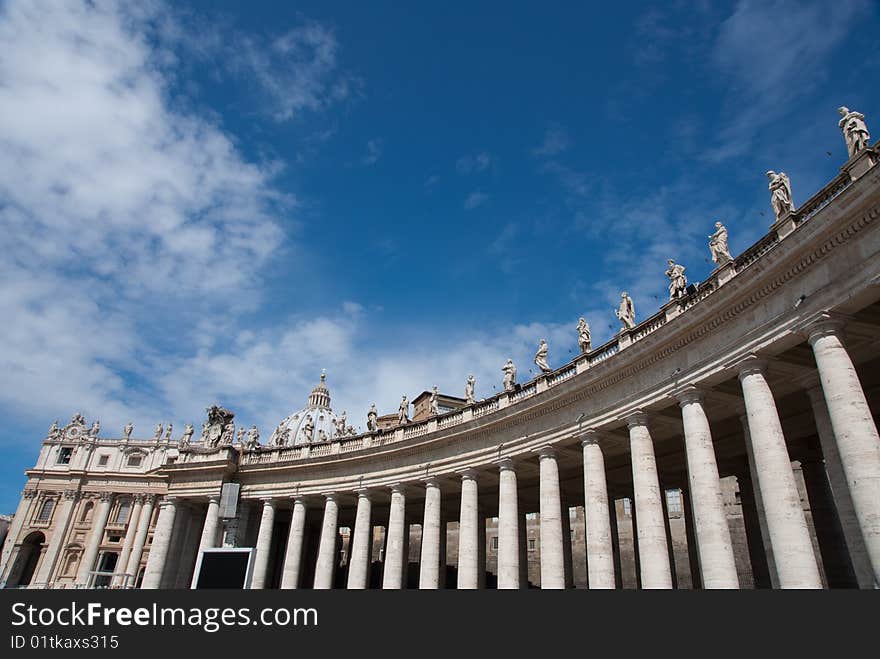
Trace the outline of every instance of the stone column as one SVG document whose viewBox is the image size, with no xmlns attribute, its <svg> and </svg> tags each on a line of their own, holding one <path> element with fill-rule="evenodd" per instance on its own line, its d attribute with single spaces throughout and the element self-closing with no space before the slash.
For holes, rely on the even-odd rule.
<svg viewBox="0 0 880 659">
<path fill-rule="evenodd" d="M 178 501 L 171 496 L 160 503 L 160 510 L 142 582 L 141 589 L 156 589 L 160 587 L 171 542 L 178 505 Z M 136 558 L 133 553 L 132 559 Z"/>
<path fill-rule="evenodd" d="M 672 580 L 662 507 L 661 494 L 652 439 L 647 424 L 647 416 L 642 412 L 636 412 L 627 419 L 629 429 L 634 493 L 634 509 L 637 521 L 635 532 L 638 542 L 641 588 L 646 589 L 672 589 Z"/>
<path fill-rule="evenodd" d="M 520 516 L 519 512 L 517 478 L 513 460 L 506 458 L 498 462 L 500 471 L 499 494 L 497 571 L 497 589 L 520 589 L 520 553 L 519 542 L 520 538 L 519 525 Z"/>
<path fill-rule="evenodd" d="M 269 558 L 271 547 L 276 502 L 269 498 L 263 498 L 262 514 L 259 527 L 255 551 L 254 562 L 251 585 L 251 589 L 264 589 L 266 585 Z"/>
<path fill-rule="evenodd" d="M 668 506 L 668 489 L 661 480 L 660 486 L 662 511 L 668 551 L 668 558 L 670 566 L 670 570 L 673 589 L 678 589 L 679 587 L 672 534 Z"/>
<path fill-rule="evenodd" d="M 299 585 L 307 509 L 305 499 L 301 497 L 295 497 L 294 502 L 290 528 L 287 540 L 281 584 L 281 589 L 297 589 Z"/>
<path fill-rule="evenodd" d="M 51 582 L 58 558 L 64 546 L 79 494 L 76 490 L 70 489 L 64 491 L 60 504 L 56 505 L 53 515 L 52 533 L 48 540 L 48 545 L 38 565 L 37 570 L 30 584 L 45 584 Z"/>
<path fill-rule="evenodd" d="M 609 506 L 609 519 L 611 531 L 611 542 L 613 554 L 614 566 L 614 584 L 617 589 L 624 589 L 623 572 L 621 555 L 619 530 L 616 499 L 610 491 L 608 496 Z"/>
<path fill-rule="evenodd" d="M 366 489 L 359 489 L 355 523 L 352 535 L 348 571 L 347 589 L 367 589 L 368 581 L 370 562 L 371 538 L 371 506 L 370 491 Z"/>
<path fill-rule="evenodd" d="M 477 589 L 479 585 L 479 520 L 478 485 L 476 479 L 476 472 L 472 469 L 467 469 L 462 472 L 461 504 L 459 522 L 459 540 L 457 589 Z"/>
<path fill-rule="evenodd" d="M 859 587 L 866 589 L 873 588 L 874 580 L 873 571 L 850 494 L 849 488 L 840 458 L 823 392 L 819 385 L 807 389 L 814 416 L 829 483 L 850 557 Z"/>
<path fill-rule="evenodd" d="M 565 565 L 562 511 L 558 468 L 555 449 L 548 446 L 539 450 L 540 481 L 539 492 L 541 548 L 541 589 L 565 589 Z"/>
<path fill-rule="evenodd" d="M 325 505 L 313 586 L 316 589 L 332 589 L 336 564 L 336 547 L 338 532 L 338 504 L 335 493 L 327 493 L 325 497 Z"/>
<path fill-rule="evenodd" d="M 806 332 L 814 354 L 837 449 L 862 537 L 872 568 L 875 588 L 880 588 L 880 437 L 854 366 L 841 340 L 841 324 L 828 316 L 811 325 Z"/>
<path fill-rule="evenodd" d="M 133 545 L 125 571 L 130 577 L 127 584 L 130 588 L 135 586 L 145 543 L 147 537 L 156 499 L 156 495 L 146 495 L 145 502 L 140 514 L 137 525 L 137 529 Z"/>
<path fill-rule="evenodd" d="M 703 405 L 702 393 L 695 386 L 687 386 L 676 394 L 682 413 L 689 489 L 692 494 L 693 514 L 703 587 L 707 589 L 737 589 L 739 585 L 730 533 L 724 506 L 719 476 L 710 427 Z"/>
<path fill-rule="evenodd" d="M 735 474 L 740 494 L 740 500 L 748 548 L 749 558 L 755 588 L 764 589 L 772 587 L 769 568 L 757 506 L 756 496 L 753 489 L 751 478 L 748 472 Z"/>
<path fill-rule="evenodd" d="M 93 522 L 89 535 L 89 539 L 77 572 L 75 583 L 80 586 L 86 586 L 89 581 L 89 574 L 94 568 L 95 563 L 103 538 L 105 528 L 111 511 L 113 500 L 113 493 L 103 491 L 100 495 L 100 501 L 92 518 Z"/>
<path fill-rule="evenodd" d="M 219 510 L 220 496 L 210 496 L 208 502 L 207 511 L 205 521 L 203 526 L 198 550 L 198 554 L 207 549 L 211 549 L 216 547 L 220 520 L 219 519 Z"/>
<path fill-rule="evenodd" d="M 425 479 L 426 488 L 425 493 L 424 516 L 422 530 L 419 585 L 419 589 L 438 589 L 440 585 L 441 558 L 445 544 L 445 528 L 441 524 L 441 493 L 438 480 L 432 477 Z M 441 534 L 441 526 L 444 532 Z"/>
<path fill-rule="evenodd" d="M 814 554 L 812 544 L 774 399 L 765 376 L 766 364 L 761 360 L 753 357 L 741 362 L 739 376 L 743 390 L 749 429 L 749 439 L 773 554 L 777 577 L 781 588 L 821 588 L 822 584 Z"/>
<path fill-rule="evenodd" d="M 133 507 L 128 522 L 122 549 L 117 563 L 116 572 L 127 572 L 127 566 L 134 542 L 144 501 L 144 495 L 135 495 L 133 498 Z M 112 586 L 116 587 L 122 585 L 123 578 L 120 575 L 113 578 Z"/>
<path fill-rule="evenodd" d="M 405 507 L 406 499 L 404 486 L 398 483 L 391 486 L 392 493 L 391 497 L 388 526 L 386 536 L 386 548 L 383 575 L 383 589 L 402 589 L 404 585 L 403 580 L 405 565 L 409 561 L 405 553 L 407 542 L 405 535 L 408 531 L 405 516 Z"/>
<path fill-rule="evenodd" d="M 0 588 L 3 588 L 9 577 L 9 571 L 15 563 L 13 550 L 19 539 L 20 532 L 26 521 L 31 518 L 31 506 L 36 498 L 37 490 L 32 488 L 27 488 L 22 491 L 21 498 L 9 529 L 5 543 L 2 546 L 2 559 L 0 559 Z"/>
<path fill-rule="evenodd" d="M 588 430 L 582 440 L 584 466 L 585 526 L 588 578 L 589 589 L 615 589 L 615 570 L 608 496 L 603 452 L 599 443 L 599 433 L 594 430 Z"/>
<path fill-rule="evenodd" d="M 683 518 L 685 523 L 685 529 L 691 585 L 692 589 L 703 589 L 698 553 L 692 503 L 689 489 L 685 490 L 683 489 L 681 494 Z"/>
</svg>

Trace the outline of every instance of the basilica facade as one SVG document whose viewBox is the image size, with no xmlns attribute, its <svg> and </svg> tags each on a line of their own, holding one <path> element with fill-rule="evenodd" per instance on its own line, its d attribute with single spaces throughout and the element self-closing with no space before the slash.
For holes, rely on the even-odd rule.
<svg viewBox="0 0 880 659">
<path fill-rule="evenodd" d="M 880 577 L 880 308 L 880 150 L 869 144 L 863 115 L 840 108 L 850 157 L 835 178 L 798 207 L 793 203 L 791 182 L 783 172 L 767 172 L 775 221 L 758 241 L 738 256 L 728 253 L 726 226 L 717 222 L 708 250 L 717 266 L 705 281 L 688 284 L 683 265 L 668 262 L 669 302 L 641 320 L 625 292 L 621 295 L 620 331 L 604 345 L 591 346 L 588 327 L 578 325 L 581 354 L 560 368 L 550 368 L 539 350 L 540 376 L 522 383 L 506 365 L 503 391 L 488 398 L 457 398 L 424 392 L 417 416 L 371 417 L 369 431 L 358 434 L 331 406 L 330 388 L 322 374 L 304 408 L 287 416 L 261 441 L 258 428 L 236 428 L 233 410 L 212 406 L 200 432 L 157 427 L 152 437 L 104 436 L 99 425 L 76 414 L 66 426 L 52 426 L 31 469 L 2 549 L 0 581 L 4 587 L 59 588 L 190 588 L 203 553 L 225 547 L 250 550 L 250 588 L 613 588 L 878 587 Z"/>
</svg>

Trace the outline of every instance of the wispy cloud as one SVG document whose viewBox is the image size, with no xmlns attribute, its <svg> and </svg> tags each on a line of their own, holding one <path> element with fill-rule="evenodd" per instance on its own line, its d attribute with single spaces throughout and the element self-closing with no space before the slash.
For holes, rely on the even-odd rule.
<svg viewBox="0 0 880 659">
<path fill-rule="evenodd" d="M 489 195 L 479 190 L 477 190 L 470 193 L 466 198 L 464 202 L 464 208 L 470 210 L 474 209 L 484 204 L 489 199 Z"/>
<path fill-rule="evenodd" d="M 466 175 L 483 172 L 490 168 L 495 162 L 494 156 L 486 151 L 483 151 L 478 153 L 465 155 L 458 159 L 456 163 L 456 169 L 459 174 Z"/>
<path fill-rule="evenodd" d="M 382 140 L 378 138 L 368 140 L 366 147 L 366 153 L 362 159 L 362 163 L 367 166 L 372 166 L 379 160 L 382 154 Z"/>
<path fill-rule="evenodd" d="M 547 128 L 541 144 L 532 150 L 533 155 L 540 157 L 554 156 L 566 150 L 570 144 L 568 132 L 560 125 L 554 124 Z"/>
</svg>

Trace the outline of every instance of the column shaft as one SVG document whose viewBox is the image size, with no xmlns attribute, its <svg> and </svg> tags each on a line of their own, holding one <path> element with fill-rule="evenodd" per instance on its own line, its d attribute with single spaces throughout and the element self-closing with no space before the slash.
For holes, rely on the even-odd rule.
<svg viewBox="0 0 880 659">
<path fill-rule="evenodd" d="M 752 453 L 774 559 L 777 577 L 781 588 L 821 588 L 822 585 L 805 517 L 773 396 L 765 377 L 762 362 L 748 359 L 741 368 L 740 375 L 747 415 Z"/>
<path fill-rule="evenodd" d="M 599 436 L 595 433 L 590 433 L 582 442 L 584 466 L 585 526 L 588 578 L 589 589 L 615 589 L 615 572 L 610 514 L 603 452 L 599 444 Z"/>
<path fill-rule="evenodd" d="M 178 504 L 175 499 L 166 499 L 160 505 L 160 512 L 157 521 L 141 587 L 145 589 L 156 589 L 160 587 L 165 569 L 165 565 L 172 538 L 172 533 L 174 526 Z"/>
<path fill-rule="evenodd" d="M 303 498 L 295 498 L 285 553 L 281 585 L 281 589 L 295 589 L 299 587 L 306 517 L 306 505 Z"/>
<path fill-rule="evenodd" d="M 127 583 L 127 587 L 135 587 L 145 544 L 148 533 L 156 499 L 155 495 L 147 495 L 146 500 L 138 520 L 137 531 L 135 536 L 134 543 L 125 571 L 130 577 Z"/>
<path fill-rule="evenodd" d="M 438 482 L 434 479 L 427 479 L 426 486 L 423 523 L 422 530 L 419 585 L 419 589 L 437 589 L 440 585 L 440 577 L 442 549 L 441 544 L 445 544 L 445 533 L 441 533 L 441 493 Z"/>
<path fill-rule="evenodd" d="M 271 547 L 273 526 L 274 527 L 275 501 L 267 498 L 263 503 L 262 513 L 255 551 L 253 572 L 252 576 L 251 589 L 264 589 L 266 585 L 269 557 Z"/>
<path fill-rule="evenodd" d="M 199 555 L 204 550 L 217 547 L 217 539 L 220 521 L 219 516 L 219 504 L 220 500 L 218 496 L 213 496 L 209 498 L 206 516 L 201 535 L 198 551 Z"/>
<path fill-rule="evenodd" d="M 519 512 L 517 478 L 513 463 L 510 459 L 501 461 L 500 468 L 498 537 L 497 570 L 497 589 L 520 589 L 520 550 L 519 545 L 520 535 L 519 526 L 520 516 Z"/>
<path fill-rule="evenodd" d="M 314 589 L 332 589 L 336 563 L 336 547 L 338 532 L 338 504 L 334 495 L 327 495 L 325 503 L 324 512 L 314 579 Z"/>
<path fill-rule="evenodd" d="M 371 523 L 371 504 L 370 493 L 362 489 L 358 494 L 358 499 L 355 523 L 350 551 L 347 585 L 348 589 L 364 589 L 368 587 L 369 562 L 371 545 L 370 533 L 372 528 Z"/>
<path fill-rule="evenodd" d="M 458 573 L 457 582 L 458 589 L 479 589 L 479 525 L 478 488 L 475 473 L 469 470 L 462 474 L 461 503 L 459 525 Z"/>
<path fill-rule="evenodd" d="M 143 496 L 139 495 L 135 497 L 132 511 L 129 518 L 123 545 L 115 571 L 118 573 L 123 573 L 127 572 L 127 567 L 130 555 L 133 547 L 141 512 L 143 508 Z M 123 585 L 124 577 L 120 576 L 116 576 L 113 580 L 112 585 L 116 587 Z"/>
<path fill-rule="evenodd" d="M 564 553 L 562 508 L 558 468 L 555 451 L 549 447 L 540 451 L 540 476 L 539 497 L 540 501 L 541 565 L 541 589 L 563 589 L 566 585 L 565 557 Z"/>
</svg>

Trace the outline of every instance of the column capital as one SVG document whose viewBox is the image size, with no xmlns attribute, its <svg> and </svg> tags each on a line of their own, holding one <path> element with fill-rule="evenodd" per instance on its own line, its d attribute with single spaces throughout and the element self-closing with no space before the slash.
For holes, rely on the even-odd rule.
<svg viewBox="0 0 880 659">
<path fill-rule="evenodd" d="M 473 468 L 464 468 L 456 472 L 461 476 L 462 480 L 472 480 L 476 481 L 477 474 L 477 470 Z"/>
<path fill-rule="evenodd" d="M 22 497 L 26 499 L 31 499 L 35 498 L 38 492 L 37 488 L 27 488 L 22 491 Z"/>
<path fill-rule="evenodd" d="M 557 456 L 557 450 L 555 446 L 548 444 L 536 448 L 531 451 L 534 453 L 538 453 L 539 461 L 544 459 L 551 458 L 555 459 Z"/>
<path fill-rule="evenodd" d="M 499 467 L 499 471 L 515 471 L 515 464 L 512 458 L 508 457 L 505 457 L 494 460 L 492 463 Z"/>
<path fill-rule="evenodd" d="M 733 365 L 738 371 L 738 376 L 740 380 L 749 375 L 756 374 L 765 375 L 767 367 L 767 360 L 752 353 Z"/>
<path fill-rule="evenodd" d="M 267 507 L 275 508 L 277 504 L 277 500 L 273 497 L 266 496 L 258 498 L 263 504 L 264 508 Z"/>
<path fill-rule="evenodd" d="M 338 493 L 334 491 L 329 491 L 327 492 L 322 492 L 321 494 L 324 498 L 326 502 L 333 501 L 331 502 L 336 502 L 338 497 Z"/>
<path fill-rule="evenodd" d="M 79 496 L 79 491 L 72 489 L 68 489 L 63 491 L 64 499 L 69 500 L 76 500 Z"/>
<path fill-rule="evenodd" d="M 671 393 L 671 396 L 676 399 L 681 407 L 693 403 L 702 403 L 704 399 L 704 395 L 703 390 L 692 384 L 687 384 L 678 388 Z"/>
<path fill-rule="evenodd" d="M 307 508 L 307 502 L 308 496 L 300 494 L 290 495 L 289 500 L 293 501 L 294 505 L 298 504 L 298 503 Z"/>
<path fill-rule="evenodd" d="M 646 426 L 648 422 L 648 415 L 644 410 L 638 409 L 630 412 L 624 417 L 627 423 L 627 427 L 630 429 L 641 426 Z"/>
<path fill-rule="evenodd" d="M 114 496 L 115 495 L 111 492 L 105 492 L 107 491 L 99 493 L 99 497 L 102 502 L 108 502 L 112 500 Z"/>
<path fill-rule="evenodd" d="M 362 498 L 370 500 L 371 496 L 373 493 L 373 489 L 366 487 L 361 487 L 354 490 L 360 500 Z"/>
<path fill-rule="evenodd" d="M 424 483 L 426 488 L 433 487 L 440 488 L 440 478 L 437 476 L 427 476 L 420 479 L 422 483 Z"/>
<path fill-rule="evenodd" d="M 831 312 L 821 312 L 805 321 L 798 329 L 801 334 L 806 337 L 809 343 L 813 345 L 816 340 L 826 336 L 836 336 L 842 339 L 845 324 L 844 317 Z"/>
<path fill-rule="evenodd" d="M 577 436 L 581 438 L 581 444 L 582 446 L 598 444 L 604 435 L 602 432 L 595 428 L 589 428 L 582 431 Z"/>
<path fill-rule="evenodd" d="M 209 504 L 213 502 L 219 504 L 221 497 L 220 495 L 210 495 L 206 498 Z"/>
<path fill-rule="evenodd" d="M 159 504 L 160 508 L 171 507 L 176 508 L 181 501 L 180 497 L 174 496 L 167 496 L 162 498 Z"/>
<path fill-rule="evenodd" d="M 397 482 L 388 486 L 392 493 L 393 494 L 397 493 L 405 496 L 408 488 L 407 484 L 401 482 Z"/>
</svg>

